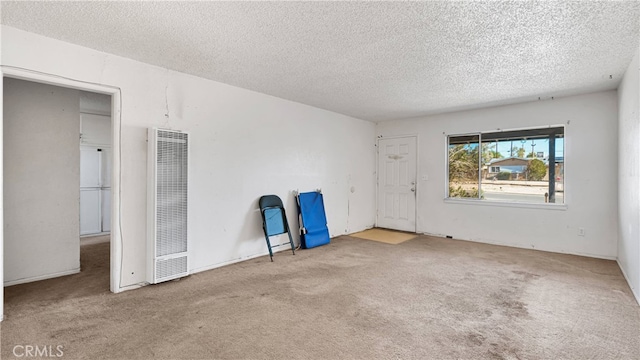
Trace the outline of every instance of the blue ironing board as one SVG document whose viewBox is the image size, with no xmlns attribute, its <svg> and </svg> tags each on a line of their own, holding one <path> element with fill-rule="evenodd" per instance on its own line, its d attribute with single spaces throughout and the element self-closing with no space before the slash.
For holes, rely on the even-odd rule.
<svg viewBox="0 0 640 360">
<path fill-rule="evenodd" d="M 319 192 L 298 193 L 297 199 L 300 217 L 301 243 L 302 247 L 306 249 L 328 244 L 330 240 L 323 199 L 323 195 Z"/>
</svg>

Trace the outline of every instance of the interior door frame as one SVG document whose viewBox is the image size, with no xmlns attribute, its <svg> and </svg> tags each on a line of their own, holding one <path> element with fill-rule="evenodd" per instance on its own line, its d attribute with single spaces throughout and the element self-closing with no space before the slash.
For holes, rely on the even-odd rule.
<svg viewBox="0 0 640 360">
<path fill-rule="evenodd" d="M 418 195 L 419 191 L 418 180 L 418 175 L 419 153 L 420 155 L 419 146 L 419 138 L 418 134 L 410 134 L 386 136 L 379 134 L 376 141 L 376 215 L 375 224 L 378 228 L 379 220 L 378 222 L 379 210 L 379 195 L 380 171 L 379 167 L 380 159 L 380 141 L 383 140 L 390 139 L 415 138 L 416 145 L 415 150 L 416 154 L 415 161 L 416 178 L 415 191 L 415 210 L 414 208 L 415 223 L 414 232 L 417 233 L 418 223 Z"/>
<path fill-rule="evenodd" d="M 0 76 L 3 80 L 6 77 L 67 88 L 110 95 L 112 100 L 111 117 L 112 159 L 112 174 L 111 183 L 112 187 L 111 200 L 111 218 L 117 220 L 112 222 L 110 253 L 110 291 L 116 293 L 126 290 L 122 288 L 120 280 L 122 260 L 122 242 L 120 218 L 121 203 L 119 194 L 121 193 L 121 111 L 122 97 L 120 88 L 113 86 L 78 80 L 62 76 L 21 68 L 4 65 L 0 65 Z M 3 128 L 4 124 L 3 111 L 3 98 L 0 102 L 0 186 L 3 186 Z M 0 231 L 0 285 L 4 283 L 4 265 L 3 256 L 4 240 L 3 231 Z M 3 218 L 4 202 L 2 191 L 0 191 L 0 228 L 4 228 Z M 3 284 L 0 289 L 0 322 L 3 318 L 4 290 Z M 0 97 L 3 97 L 3 87 L 0 83 Z"/>
</svg>

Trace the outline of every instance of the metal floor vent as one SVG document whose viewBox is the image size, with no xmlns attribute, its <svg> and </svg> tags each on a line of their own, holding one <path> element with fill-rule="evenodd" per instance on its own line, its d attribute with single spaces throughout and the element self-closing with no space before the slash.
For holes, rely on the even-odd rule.
<svg viewBox="0 0 640 360">
<path fill-rule="evenodd" d="M 170 280 L 188 275 L 188 235 L 187 231 L 188 187 L 188 134 L 183 132 L 168 130 L 155 129 L 149 129 L 149 192 L 148 196 L 149 204 L 149 221 L 148 230 L 149 234 L 150 266 L 148 270 L 148 282 L 155 283 Z"/>
<path fill-rule="evenodd" d="M 158 282 L 175 278 L 175 274 L 186 274 L 188 270 L 187 267 L 187 256 L 181 256 L 181 257 L 166 259 L 158 259 L 156 262 L 156 278 Z"/>
</svg>

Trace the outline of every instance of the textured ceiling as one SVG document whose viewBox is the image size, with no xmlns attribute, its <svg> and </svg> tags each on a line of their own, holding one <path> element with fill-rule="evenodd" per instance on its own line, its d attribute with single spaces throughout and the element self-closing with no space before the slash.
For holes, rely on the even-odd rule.
<svg viewBox="0 0 640 360">
<path fill-rule="evenodd" d="M 565 1 L 553 2 L 510 1 L 440 2 L 10 2 L 2 1 L 2 24 L 145 62 L 372 121 L 389 120 L 442 112 L 502 104 L 616 88 L 640 42 L 640 1 L 616 2 Z"/>
</svg>

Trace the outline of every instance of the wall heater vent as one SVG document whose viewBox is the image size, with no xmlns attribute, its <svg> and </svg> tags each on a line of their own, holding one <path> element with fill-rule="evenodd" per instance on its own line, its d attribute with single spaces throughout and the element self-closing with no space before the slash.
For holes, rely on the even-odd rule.
<svg viewBox="0 0 640 360">
<path fill-rule="evenodd" d="M 151 128 L 149 132 L 148 141 L 148 175 L 149 179 L 148 190 L 148 218 L 149 253 L 148 282 L 157 283 L 174 279 L 188 275 L 188 241 L 187 224 L 188 194 L 188 166 L 189 138 L 187 133 L 176 131 Z"/>
</svg>

